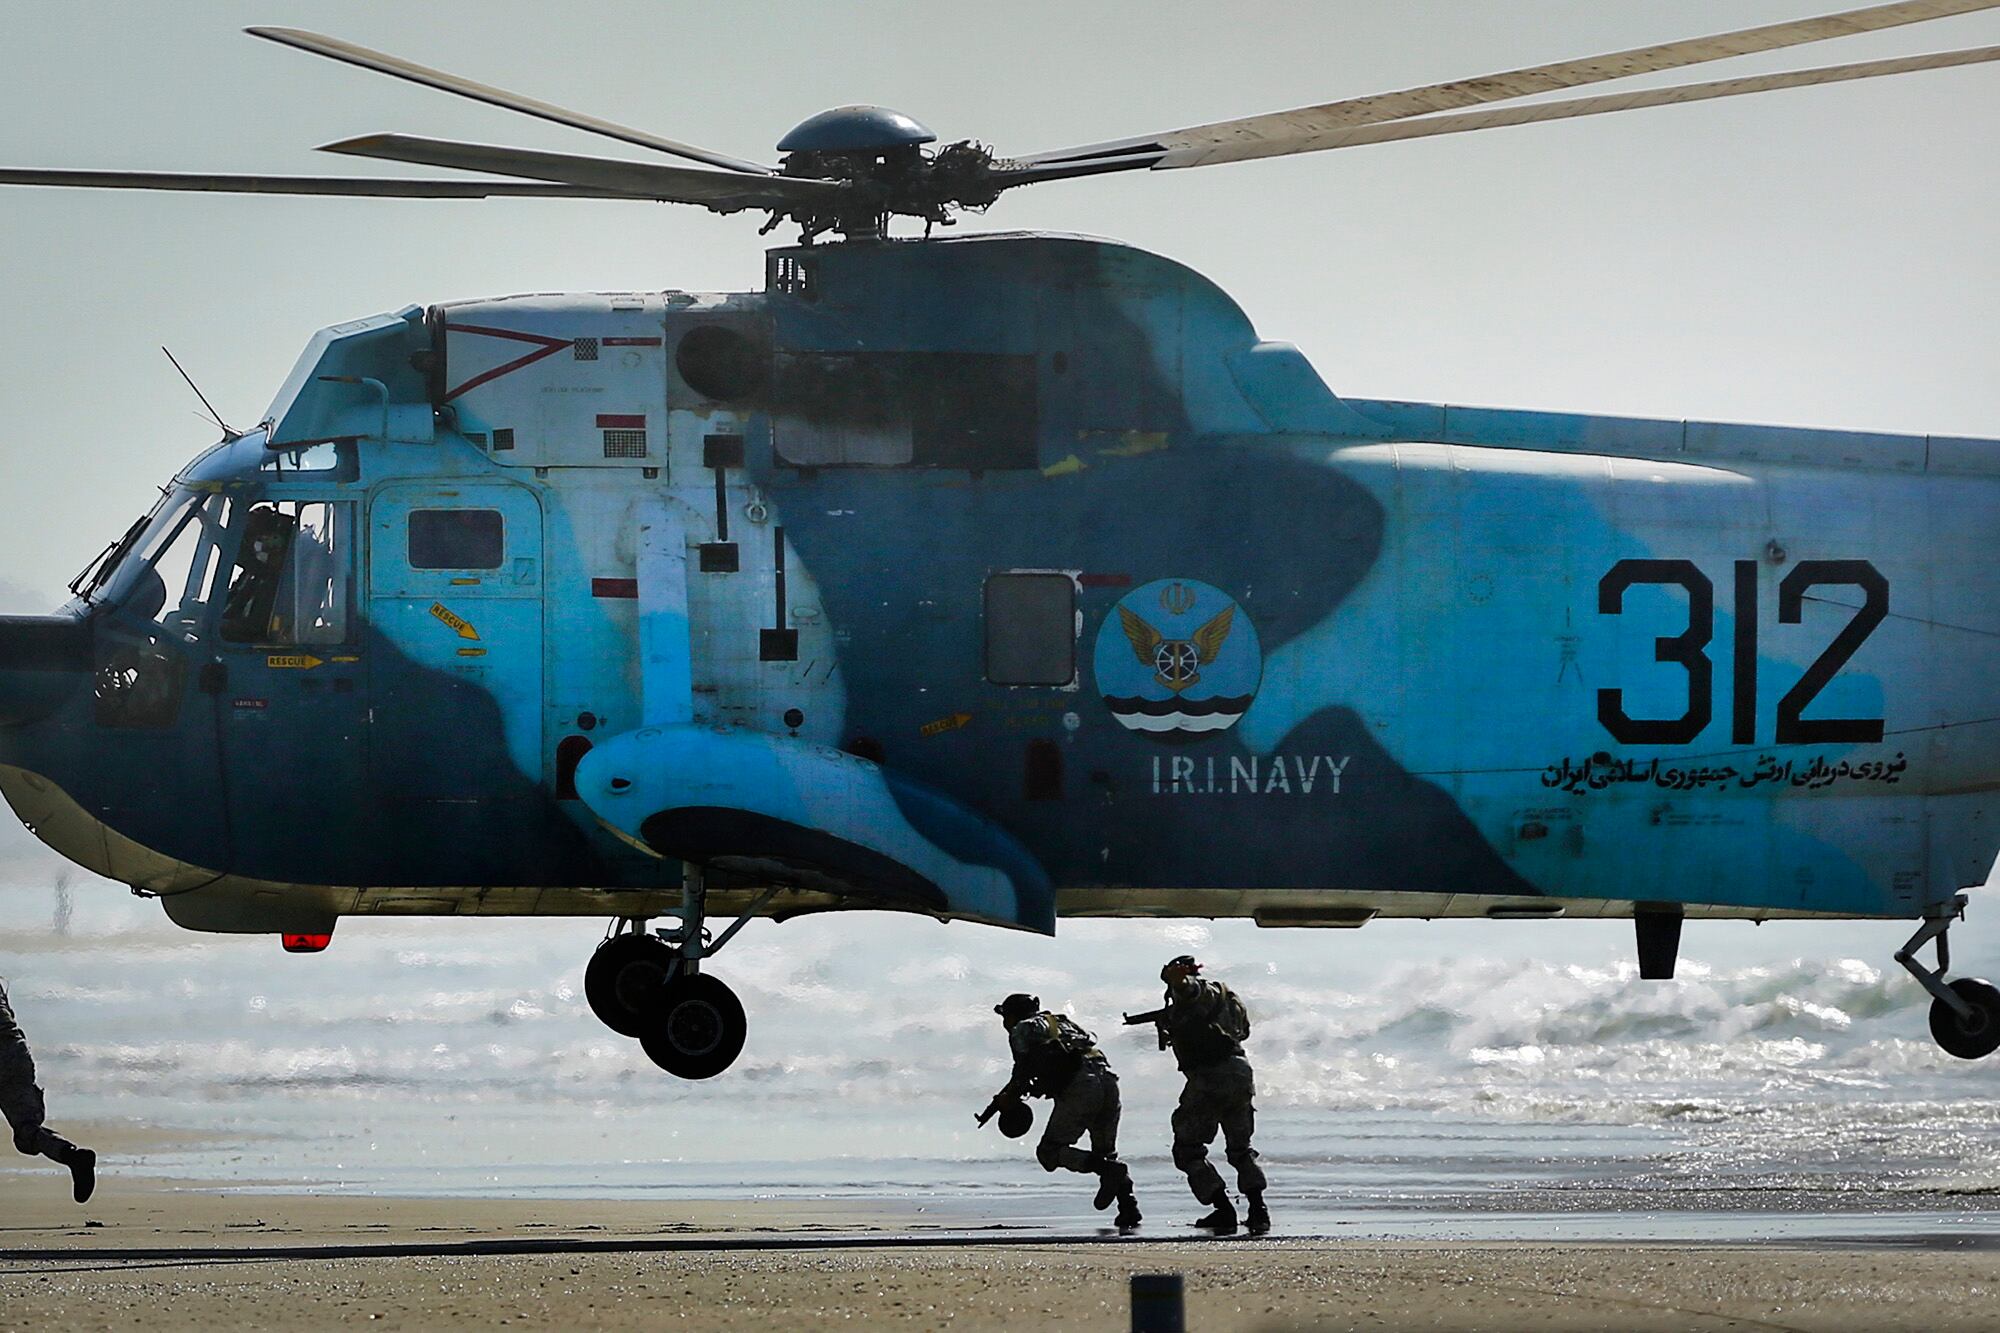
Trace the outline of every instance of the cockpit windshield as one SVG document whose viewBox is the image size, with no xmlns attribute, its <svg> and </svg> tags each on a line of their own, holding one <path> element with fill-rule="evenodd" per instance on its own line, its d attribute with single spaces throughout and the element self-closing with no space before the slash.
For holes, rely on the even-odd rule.
<svg viewBox="0 0 2000 1333">
<path fill-rule="evenodd" d="M 132 617 L 153 621 L 186 640 L 199 637 L 204 612 L 216 590 L 220 574 L 222 548 L 229 529 L 233 505 L 227 497 L 181 489 L 169 495 L 121 556 L 116 551 L 106 562 L 107 574 L 99 576 L 102 599 L 118 606 Z"/>
</svg>

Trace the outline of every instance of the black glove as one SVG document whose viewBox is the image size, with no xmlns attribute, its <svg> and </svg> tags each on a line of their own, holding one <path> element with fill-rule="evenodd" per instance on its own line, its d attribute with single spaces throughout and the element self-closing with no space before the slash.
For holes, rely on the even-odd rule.
<svg viewBox="0 0 2000 1333">
<path fill-rule="evenodd" d="M 38 1155 L 41 1124 L 17 1126 L 13 1132 L 14 1145 L 21 1154 L 33 1156 Z"/>
</svg>

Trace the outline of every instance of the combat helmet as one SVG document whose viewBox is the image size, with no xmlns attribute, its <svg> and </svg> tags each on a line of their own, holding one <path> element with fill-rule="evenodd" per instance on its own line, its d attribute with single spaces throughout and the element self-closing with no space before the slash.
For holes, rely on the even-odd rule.
<svg viewBox="0 0 2000 1333">
<path fill-rule="evenodd" d="M 1014 993 L 1009 995 L 999 1004 L 994 1007 L 994 1012 L 1002 1017 L 1009 1024 L 1020 1021 L 1041 1012 L 1042 1006 L 1039 997 L 1025 993 Z"/>
</svg>

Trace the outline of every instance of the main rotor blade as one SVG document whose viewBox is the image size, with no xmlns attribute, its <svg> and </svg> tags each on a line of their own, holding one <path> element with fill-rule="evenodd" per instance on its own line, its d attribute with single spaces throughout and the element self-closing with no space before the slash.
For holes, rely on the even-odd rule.
<svg viewBox="0 0 2000 1333">
<path fill-rule="evenodd" d="M 1342 133 L 1360 126 L 1459 109 L 1996 8 L 2000 0 L 1899 0 L 1856 10 L 1404 90 L 1203 125 L 1159 135 L 1134 137 L 1015 159 L 1011 165 L 1025 169 L 1068 166 L 1089 168 L 1082 174 L 1143 168 L 1170 169 L 1314 151 L 1347 142 Z"/>
<path fill-rule="evenodd" d="M 425 66 L 332 37 L 287 27 L 257 26 L 244 29 L 249 34 L 329 58 L 492 105 L 727 170 L 755 175 L 773 175 L 772 168 L 657 136 Z"/>
<path fill-rule="evenodd" d="M 320 151 L 558 182 L 625 196 L 697 204 L 725 213 L 751 208 L 782 209 L 828 199 L 842 191 L 840 184 L 814 179 L 772 176 L 754 177 L 741 174 L 440 140 L 397 134 L 378 134 L 321 146 Z"/>
<path fill-rule="evenodd" d="M 502 196 L 572 198 L 644 198 L 595 187 L 540 182 L 456 180 L 372 179 L 349 178 L 0 168 L 0 185 L 295 195 L 467 199 Z"/>
<path fill-rule="evenodd" d="M 2000 61 L 2000 45 L 1688 85 L 1363 125 L 1322 136 L 1312 149 L 1318 151 L 1703 101 L 1770 91 L 1829 84 Z M 996 171 L 993 182 L 1002 188 L 1094 174 L 1151 165 L 1128 157 Z"/>
<path fill-rule="evenodd" d="M 1884 60 L 1689 85 L 1399 121 L 1353 128 L 1318 147 L 1337 148 L 1425 137 L 1653 107 L 1675 105 L 1762 92 L 1867 79 L 1898 74 L 2000 61 L 2000 45 L 1928 55 Z"/>
</svg>

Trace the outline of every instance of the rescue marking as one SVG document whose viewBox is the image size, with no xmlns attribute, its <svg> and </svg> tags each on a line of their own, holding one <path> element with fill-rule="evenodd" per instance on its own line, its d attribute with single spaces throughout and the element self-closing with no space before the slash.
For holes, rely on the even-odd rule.
<svg viewBox="0 0 2000 1333">
<path fill-rule="evenodd" d="M 453 630 L 462 638 L 472 640 L 479 640 L 480 636 L 474 627 L 465 620 L 448 609 L 440 603 L 434 603 L 428 613 Z"/>
<path fill-rule="evenodd" d="M 296 670 L 312 670 L 324 664 L 323 660 L 308 654 L 275 654 L 267 656 L 267 667 L 273 669 Z"/>
<path fill-rule="evenodd" d="M 656 336 L 652 337 L 605 337 L 600 340 L 602 347 L 657 347 L 663 344 L 663 338 Z"/>
<path fill-rule="evenodd" d="M 444 396 L 446 403 L 475 388 L 523 368 L 573 346 L 574 339 L 560 339 L 519 331 L 469 325 L 453 325 L 448 327 L 448 332 L 470 334 L 535 344 L 539 349 L 484 372 L 448 391 Z"/>
<path fill-rule="evenodd" d="M 958 712 L 947 717 L 939 719 L 923 725 L 919 728 L 920 735 L 927 738 L 932 737 L 965 727 L 973 720 L 973 715 L 965 712 Z"/>
<path fill-rule="evenodd" d="M 596 415 L 596 424 L 598 429 L 645 429 L 647 422 L 644 414 L 605 414 L 601 413 Z"/>
<path fill-rule="evenodd" d="M 461 648 L 456 651 L 458 656 L 464 658 L 476 658 L 486 656 L 487 650 L 480 648 Z"/>
</svg>

